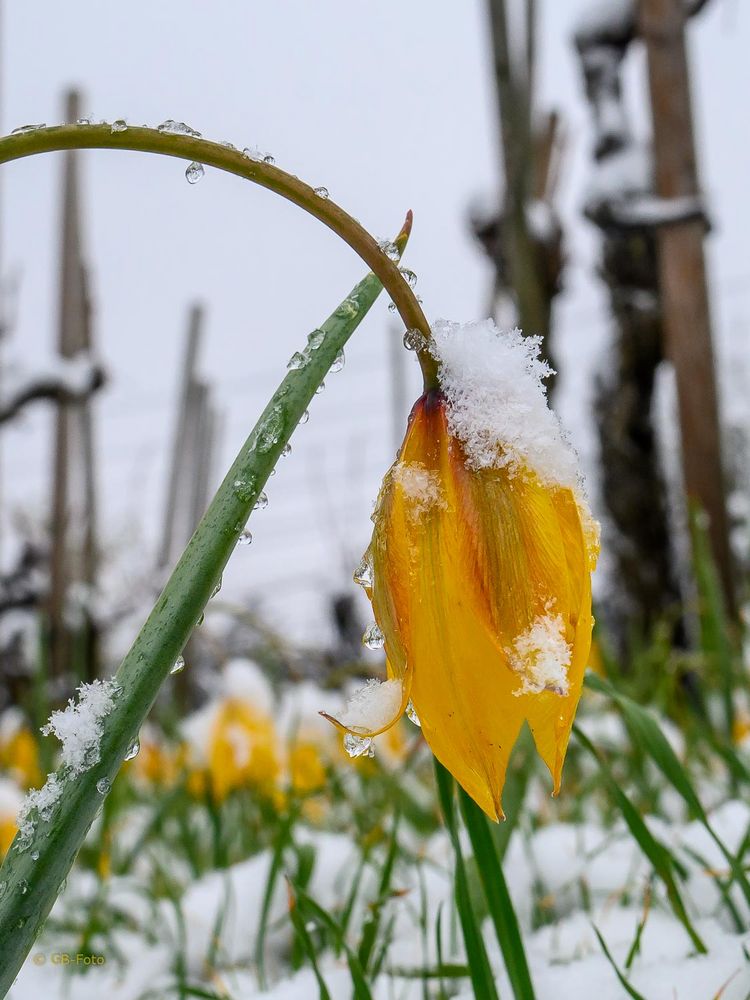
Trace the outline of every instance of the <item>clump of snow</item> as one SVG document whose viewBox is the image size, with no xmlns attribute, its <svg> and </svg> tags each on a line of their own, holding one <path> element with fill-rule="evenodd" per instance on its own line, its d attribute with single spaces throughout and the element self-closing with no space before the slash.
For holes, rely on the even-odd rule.
<svg viewBox="0 0 750 1000">
<path fill-rule="evenodd" d="M 557 417 L 548 407 L 543 380 L 552 371 L 539 357 L 541 338 L 523 336 L 518 329 L 501 333 L 491 319 L 463 324 L 438 319 L 433 326 L 433 353 L 440 365 L 440 383 L 447 400 L 449 431 L 464 444 L 468 462 L 474 469 L 507 467 L 512 473 L 534 472 L 544 484 L 575 488 L 577 481 L 577 457 L 563 432 Z"/>
<path fill-rule="evenodd" d="M 359 732 L 373 732 L 388 726 L 397 716 L 402 703 L 403 687 L 399 679 L 390 679 L 382 682 L 371 678 L 365 685 L 354 692 L 347 702 L 342 714 L 337 717 L 339 722 L 347 728 Z"/>
<path fill-rule="evenodd" d="M 95 765 L 100 760 L 99 747 L 103 731 L 103 719 L 111 712 L 120 689 L 115 680 L 96 680 L 89 684 L 81 684 L 78 688 L 79 699 L 77 703 L 70 699 L 66 708 L 52 713 L 48 722 L 41 730 L 44 736 L 53 734 L 62 742 L 61 764 L 69 769 L 72 775 L 79 774 Z"/>
<path fill-rule="evenodd" d="M 446 503 L 442 493 L 439 476 L 426 468 L 422 462 L 398 462 L 393 469 L 393 478 L 400 486 L 405 494 L 412 502 L 409 513 L 415 519 L 436 506 L 445 507 Z"/>
<path fill-rule="evenodd" d="M 31 789 L 23 799 L 19 808 L 16 822 L 21 839 L 21 845 L 27 845 L 32 838 L 35 830 L 35 824 L 34 813 L 38 814 L 41 820 L 46 821 L 50 819 L 54 808 L 62 795 L 64 784 L 55 773 L 49 773 L 44 785 L 39 789 Z"/>
<path fill-rule="evenodd" d="M 78 689 L 79 699 L 77 703 L 70 699 L 67 708 L 52 713 L 48 722 L 41 730 L 44 736 L 54 734 L 62 743 L 61 764 L 65 770 L 63 777 L 51 772 L 42 788 L 29 791 L 20 806 L 17 822 L 22 841 L 28 843 L 33 836 L 35 829 L 35 812 L 43 822 L 51 818 L 52 812 L 62 795 L 66 778 L 78 775 L 94 766 L 100 759 L 100 743 L 103 732 L 103 720 L 111 711 L 120 689 L 115 680 L 96 680 L 89 684 L 81 684 Z"/>
<path fill-rule="evenodd" d="M 546 690 L 562 695 L 567 695 L 569 690 L 568 669 L 571 659 L 571 648 L 566 640 L 563 617 L 549 613 L 537 617 L 528 630 L 517 636 L 512 647 L 507 650 L 511 668 L 522 677 L 522 687 L 513 693 L 517 695 L 536 693 Z"/>
</svg>

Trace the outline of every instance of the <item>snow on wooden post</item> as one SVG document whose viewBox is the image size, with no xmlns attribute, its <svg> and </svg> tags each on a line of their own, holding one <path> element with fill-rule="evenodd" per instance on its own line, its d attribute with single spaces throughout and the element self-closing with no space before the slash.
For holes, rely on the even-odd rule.
<svg viewBox="0 0 750 1000">
<path fill-rule="evenodd" d="M 712 344 L 710 306 L 703 247 L 706 224 L 702 212 L 685 212 L 683 219 L 668 209 L 673 206 L 699 201 L 700 190 L 693 129 L 689 72 L 685 36 L 686 10 L 683 0 L 638 0 L 638 30 L 646 45 L 653 121 L 656 194 L 668 212 L 659 230 L 659 276 L 663 301 L 666 348 L 676 373 L 685 488 L 689 500 L 698 504 L 709 517 L 709 534 L 728 609 L 735 610 L 734 579 L 729 541 L 722 461 L 718 397 Z"/>
<path fill-rule="evenodd" d="M 52 511 L 50 527 L 50 587 L 48 603 L 50 671 L 54 677 L 68 672 L 73 664 L 73 631 L 77 634 L 76 661 L 80 678 L 90 680 L 96 675 L 96 630 L 89 611 L 89 605 L 96 579 L 95 488 L 93 433 L 90 403 L 85 395 L 81 400 L 59 399 L 56 410 Z M 61 358 L 68 359 L 89 355 L 91 351 L 91 311 L 86 268 L 83 263 L 77 150 L 64 153 L 59 301 L 58 351 Z M 81 116 L 81 101 L 79 92 L 69 91 L 66 97 L 65 121 L 74 122 Z M 71 604 L 76 604 L 76 625 L 70 626 Z"/>
</svg>

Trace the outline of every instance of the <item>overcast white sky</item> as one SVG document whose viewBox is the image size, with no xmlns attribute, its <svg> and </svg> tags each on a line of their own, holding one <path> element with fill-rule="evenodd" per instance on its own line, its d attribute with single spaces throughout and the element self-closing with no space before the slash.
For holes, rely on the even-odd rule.
<svg viewBox="0 0 750 1000">
<path fill-rule="evenodd" d="M 408 254 L 429 317 L 475 318 L 485 302 L 488 270 L 466 231 L 467 207 L 497 185 L 495 117 L 484 0 L 380 0 L 376 3 L 310 0 L 162 0 L 158 3 L 105 4 L 97 0 L 34 4 L 5 0 L 3 12 L 3 127 L 61 120 L 63 90 L 79 85 L 95 118 L 157 124 L 167 117 L 185 120 L 208 136 L 269 150 L 281 166 L 328 190 L 377 237 L 394 234 L 409 207 L 415 211 L 415 227 Z M 84 153 L 86 245 L 93 268 L 97 343 L 113 381 L 96 406 L 103 527 L 106 539 L 148 564 L 159 523 L 186 309 L 197 298 L 208 310 L 207 341 L 201 362 L 225 416 L 222 473 L 282 374 L 287 358 L 364 273 L 358 258 L 319 224 L 283 201 L 238 179 L 209 171 L 197 186 L 187 185 L 179 162 L 136 154 Z M 270 507 L 252 518 L 253 544 L 234 555 L 224 592 L 262 594 L 275 622 L 291 617 L 296 635 L 317 633 L 324 592 L 347 579 L 368 538 L 370 504 L 393 453 L 386 339 L 390 317 L 384 300 L 375 307 L 351 344 L 344 373 L 332 375 L 269 488 Z M 702 166 L 715 221 L 710 257 L 723 366 L 739 387 L 747 384 L 747 319 L 750 308 L 748 93 L 749 89 L 750 13 L 738 0 L 716 0 L 691 31 Z M 597 236 L 577 218 L 586 182 L 590 132 L 570 37 L 571 24 L 590 0 L 541 0 L 540 106 L 561 109 L 570 139 L 562 192 L 570 257 L 557 334 L 563 379 L 561 409 L 587 462 L 592 458 L 592 438 L 587 410 L 590 376 L 608 336 L 601 292 L 593 279 Z M 51 156 L 6 165 L 2 177 L 4 268 L 22 274 L 17 330 L 6 355 L 30 364 L 51 353 L 55 335 L 59 157 Z M 46 510 L 51 418 L 43 409 L 4 436 L 2 473 L 6 498 L 27 513 Z M 629 68 L 630 98 L 635 107 L 645 83 L 637 57 Z M 409 358 L 414 396 L 419 383 Z"/>
</svg>

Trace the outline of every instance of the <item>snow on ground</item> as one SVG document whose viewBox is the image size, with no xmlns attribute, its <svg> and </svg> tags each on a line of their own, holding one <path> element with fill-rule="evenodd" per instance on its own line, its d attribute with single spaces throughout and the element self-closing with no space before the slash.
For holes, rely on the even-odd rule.
<svg viewBox="0 0 750 1000">
<path fill-rule="evenodd" d="M 644 924 L 639 948 L 628 973 L 629 981 L 649 1000 L 741 1000 L 750 992 L 749 935 L 734 933 L 721 911 L 714 870 L 722 871 L 723 857 L 700 824 L 648 820 L 655 833 L 679 853 L 691 873 L 684 892 L 696 929 L 708 947 L 708 955 L 698 956 L 686 932 L 669 910 L 656 883 L 649 898 L 645 893 L 650 867 L 625 829 L 606 830 L 594 824 L 550 824 L 528 837 L 519 830 L 513 835 L 504 867 L 524 936 L 538 1000 L 562 1000 L 595 996 L 600 1000 L 620 1000 L 624 992 L 597 939 L 595 928 L 602 934 L 617 966 L 623 969 L 640 923 Z M 59 936 L 42 935 L 9 995 L 11 1000 L 36 1000 L 37 996 L 140 1000 L 148 989 L 167 996 L 178 954 L 184 956 L 186 974 L 196 982 L 206 975 L 206 961 L 212 961 L 211 984 L 235 1000 L 262 998 L 306 1000 L 317 995 L 316 979 L 309 967 L 290 974 L 286 961 L 292 939 L 285 882 L 280 879 L 271 898 L 266 949 L 270 988 L 259 989 L 252 961 L 271 857 L 267 851 L 222 871 L 211 872 L 188 886 L 177 909 L 170 901 L 147 904 L 136 878 L 111 878 L 106 891 L 130 921 L 101 949 L 106 961 L 80 972 L 57 963 L 55 956 L 66 952 Z M 451 948 L 451 854 L 448 838 L 442 831 L 426 841 L 420 873 L 412 866 L 397 868 L 394 885 L 404 890 L 387 903 L 394 925 L 387 967 L 403 970 L 437 962 L 433 934 L 423 943 L 418 921 L 422 898 L 432 923 L 442 906 L 444 957 L 462 962 L 462 949 Z M 309 831 L 299 836 L 315 850 L 315 863 L 308 892 L 327 912 L 335 913 L 344 900 L 357 861 L 356 848 L 345 835 Z M 712 814 L 713 826 L 731 849 L 737 849 L 750 824 L 750 806 L 730 800 Z M 352 979 L 344 961 L 322 953 L 319 964 L 333 1000 L 350 1000 Z M 58 919 L 97 890 L 97 879 L 89 873 L 75 873 L 52 913 Z M 422 998 L 420 980 L 381 975 L 372 991 L 377 1000 Z M 512 995 L 490 921 L 485 921 L 484 936 L 502 996 Z M 534 886 L 543 892 L 548 923 L 532 925 Z M 750 914 L 739 897 L 734 902 L 745 919 Z M 353 917 L 355 926 L 365 917 L 365 907 Z M 705 862 L 689 861 L 688 848 Z M 473 993 L 465 988 L 458 995 L 467 1000 Z"/>
</svg>

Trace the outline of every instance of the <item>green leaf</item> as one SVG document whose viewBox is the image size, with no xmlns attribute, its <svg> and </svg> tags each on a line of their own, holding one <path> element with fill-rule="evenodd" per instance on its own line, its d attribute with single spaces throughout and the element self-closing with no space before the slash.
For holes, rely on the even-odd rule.
<svg viewBox="0 0 750 1000">
<path fill-rule="evenodd" d="M 522 937 L 513 905 L 489 827 L 489 821 L 483 812 L 463 789 L 459 788 L 459 800 L 490 913 L 516 1000 L 534 1000 L 535 995 L 525 954 Z"/>
<path fill-rule="evenodd" d="M 592 924 L 593 929 L 596 934 L 603 951 L 606 957 L 613 969 L 620 983 L 628 995 L 635 1000 L 646 1000 L 646 998 L 632 987 L 616 964 L 605 942 L 603 937 L 596 926 Z"/>
<path fill-rule="evenodd" d="M 277 389 L 230 469 L 175 568 L 167 584 L 115 677 L 121 689 L 111 713 L 104 718 L 99 763 L 76 777 L 57 772 L 65 787 L 48 820 L 37 817 L 33 839 L 26 850 L 19 850 L 19 837 L 12 845 L 0 870 L 0 881 L 4 886 L 0 899 L 0 996 L 6 994 L 49 912 L 103 799 L 96 785 L 104 778 L 111 784 L 159 692 L 214 591 L 259 496 L 282 451 L 332 363 L 377 298 L 383 286 L 372 273 L 360 282 L 322 327 L 323 339 L 302 368 L 290 371 Z M 401 249 L 407 240 L 404 232 L 398 239 Z"/>
<path fill-rule="evenodd" d="M 475 996 L 484 1000 L 499 1000 L 492 972 L 481 933 L 481 927 L 472 907 L 466 871 L 459 840 L 454 798 L 454 779 L 436 758 L 434 759 L 437 788 L 446 826 L 452 842 L 455 858 L 455 892 L 457 909 L 461 925 L 470 973 Z"/>
<path fill-rule="evenodd" d="M 603 756 L 595 748 L 579 727 L 574 726 L 573 730 L 577 739 L 591 754 L 598 763 L 601 772 L 615 801 L 618 806 L 629 829 L 665 886 L 673 911 L 684 927 L 699 954 L 707 954 L 707 949 L 691 923 L 677 886 L 674 875 L 675 861 L 665 846 L 653 836 L 636 809 L 621 789 Z"/>
</svg>

